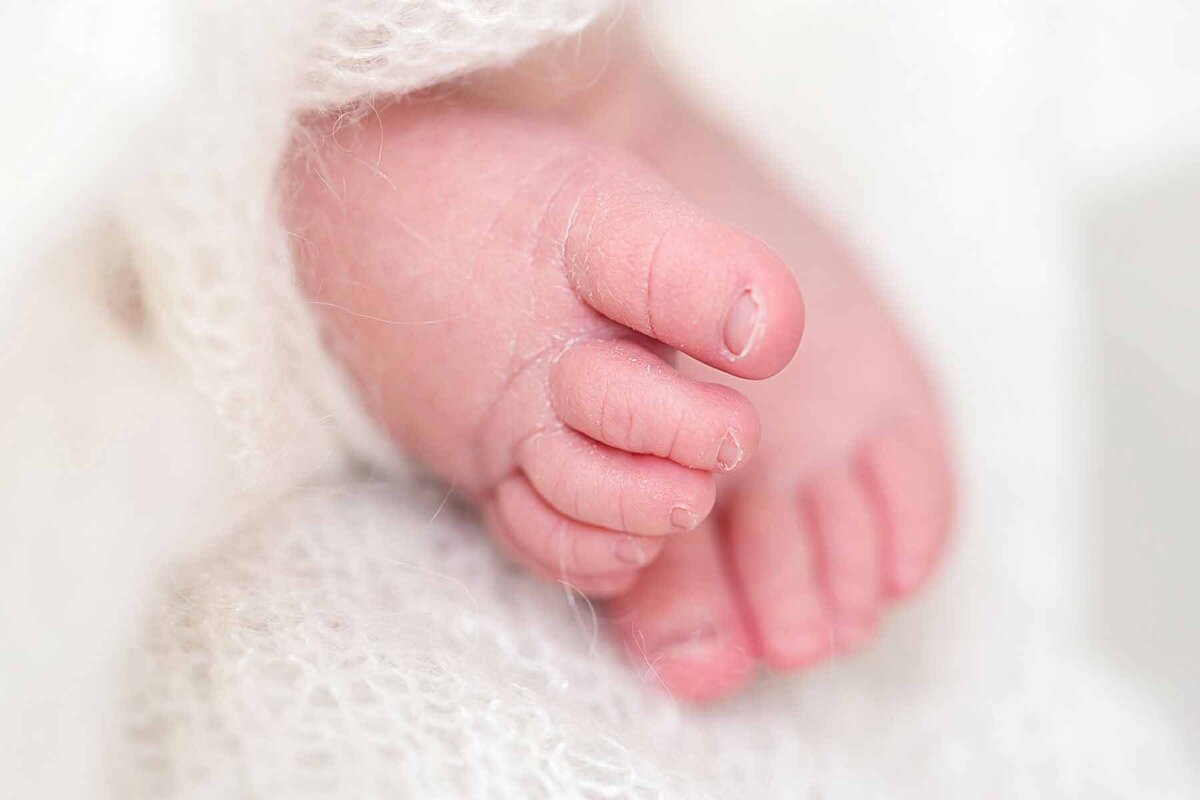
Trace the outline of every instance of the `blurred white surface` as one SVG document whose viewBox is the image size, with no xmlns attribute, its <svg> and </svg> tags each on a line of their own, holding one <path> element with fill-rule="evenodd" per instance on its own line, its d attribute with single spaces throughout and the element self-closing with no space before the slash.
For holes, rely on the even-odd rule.
<svg viewBox="0 0 1200 800">
<path fill-rule="evenodd" d="M 1200 246 L 1200 153 L 1189 169 L 1185 164 L 1139 181 L 1127 180 L 1117 195 L 1095 198 L 1086 217 L 1090 289 L 1093 295 L 1098 416 L 1096 459 L 1093 466 L 1099 544 L 1093 597 L 1096 631 L 1123 667 L 1150 683 L 1190 729 L 1192 742 L 1200 751 L 1200 524 L 1196 497 L 1200 484 Z"/>
</svg>

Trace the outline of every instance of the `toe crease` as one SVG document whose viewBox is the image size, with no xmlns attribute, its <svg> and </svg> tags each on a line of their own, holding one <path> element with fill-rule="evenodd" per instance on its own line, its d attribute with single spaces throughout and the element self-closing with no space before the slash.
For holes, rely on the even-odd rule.
<svg viewBox="0 0 1200 800">
<path fill-rule="evenodd" d="M 648 260 L 645 278 L 645 316 L 648 335 L 652 338 L 658 339 L 654 317 L 654 290 L 655 276 L 662 246 L 670 231 L 670 227 L 658 235 Z"/>
</svg>

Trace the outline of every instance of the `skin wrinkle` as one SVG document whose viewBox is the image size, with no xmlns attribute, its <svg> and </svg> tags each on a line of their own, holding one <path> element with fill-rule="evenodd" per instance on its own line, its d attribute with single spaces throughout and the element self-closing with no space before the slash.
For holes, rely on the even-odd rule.
<svg viewBox="0 0 1200 800">
<path fill-rule="evenodd" d="M 581 192 L 570 217 L 567 236 L 564 240 L 565 262 L 569 275 L 579 276 L 588 270 L 593 236 L 597 225 L 606 219 L 611 212 L 607 194 L 597 193 L 593 202 L 594 210 L 589 216 L 582 254 L 571 254 L 571 234 L 575 226 L 579 206 L 598 185 L 598 181 Z M 655 291 L 654 286 L 661 249 L 665 240 L 677 228 L 677 222 L 657 234 L 649 255 L 644 261 L 643 276 L 644 315 L 646 332 L 652 338 L 657 339 L 657 328 L 653 315 Z M 592 295 L 598 290 L 588 284 L 588 294 Z M 649 191 L 649 187 L 643 187 L 640 191 Z M 595 166 L 594 161 L 589 158 L 588 162 Z"/>
<path fill-rule="evenodd" d="M 601 398 L 601 402 L 599 414 L 600 439 L 604 441 L 609 441 L 606 431 L 606 424 L 608 404 L 608 400 L 611 389 L 611 381 L 606 381 Z"/>
<path fill-rule="evenodd" d="M 579 192 L 568 219 L 567 227 L 562 240 L 564 274 L 569 278 L 587 273 L 590 269 L 590 259 L 592 236 L 596 223 L 607 207 L 604 201 L 605 194 L 596 190 L 601 184 L 601 179 L 597 178 Z M 578 222 L 579 209 L 590 196 L 595 198 L 593 205 L 596 207 L 588 218 L 587 230 L 584 238 L 583 251 L 580 255 L 572 252 L 573 233 Z M 597 166 L 593 159 L 585 159 L 584 164 L 593 167 Z M 573 280 L 569 282 L 576 285 L 579 281 Z M 572 293 L 579 293 L 573 286 Z"/>
<path fill-rule="evenodd" d="M 595 209 L 589 218 L 586 233 L 584 239 L 584 247 L 581 259 L 571 259 L 568 263 L 568 267 L 575 263 L 579 263 L 584 273 L 590 272 L 591 264 L 590 254 L 592 250 L 592 239 L 597 222 L 607 213 L 606 195 L 602 192 L 596 192 Z M 595 287 L 590 287 L 589 292 L 589 299 L 594 299 Z M 594 185 L 589 191 L 595 191 Z"/>
<path fill-rule="evenodd" d="M 599 324 L 596 329 L 565 340 L 553 342 L 527 358 L 510 374 L 506 377 L 495 398 L 482 414 L 478 423 L 471 427 L 471 439 L 481 461 L 486 450 L 485 444 L 486 432 L 494 421 L 498 408 L 509 395 L 514 384 L 534 367 L 546 361 L 552 365 L 569 349 L 579 343 L 591 340 L 602 341 L 604 330 Z M 536 435 L 551 430 L 551 426 L 542 425 L 533 431 L 518 438 L 509 448 L 507 463 L 512 464 L 517 463 L 520 448 Z M 552 412 L 559 429 L 565 427 L 558 419 L 556 412 Z M 480 472 L 484 472 L 483 468 L 478 468 Z"/>
<path fill-rule="evenodd" d="M 651 338 L 658 340 L 653 316 L 654 300 L 654 278 L 658 261 L 663 243 L 671 228 L 668 228 L 658 235 L 648 260 L 644 282 L 645 305 L 646 311 L 645 315 L 648 332 Z"/>
<path fill-rule="evenodd" d="M 539 173 L 557 162 L 569 162 L 570 166 L 547 199 L 533 228 L 534 233 L 529 251 L 524 254 L 531 265 L 536 260 L 533 251 L 537 243 L 548 241 L 560 242 L 558 265 L 561 273 L 565 274 L 568 268 L 567 245 L 582 197 L 593 190 L 596 184 L 592 183 L 578 194 L 564 232 L 559 236 L 547 235 L 547 227 L 551 214 L 563 191 L 589 167 L 594 166 L 593 159 L 585 155 L 579 157 L 565 149 L 562 154 L 548 160 L 530 173 Z M 472 429 L 472 440 L 478 453 L 483 454 L 484 432 L 493 420 L 497 409 L 509 394 L 514 383 L 547 355 L 552 365 L 570 347 L 596 334 L 595 330 L 561 343 L 552 343 L 523 361 L 504 379 L 495 399 L 482 414 L 480 420 Z M 510 447 L 508 463 L 514 463 L 520 445 L 531 437 L 525 435 Z M 502 211 L 489 225 L 484 238 L 489 238 L 502 215 Z M 598 322 L 604 318 L 591 309 L 586 309 Z M 482 243 L 475 256 L 477 263 L 483 248 Z M 510 202 L 518 196 L 516 192 Z M 573 296 L 574 291 L 567 287 Z"/>
<path fill-rule="evenodd" d="M 497 228 L 508 212 L 519 201 L 524 201 L 523 192 L 536 180 L 541 179 L 542 174 L 561 162 L 576 160 L 580 158 L 567 147 L 558 152 L 528 171 L 500 206 L 480 237 L 480 243 L 471 261 L 475 264 L 481 263 L 481 252 L 493 239 Z M 525 254 L 530 262 L 534 261 L 532 251 L 538 243 L 546 241 L 544 236 L 547 219 L 554 208 L 559 195 L 574 177 L 577 167 L 572 164 L 552 190 L 531 230 L 530 252 Z"/>
<path fill-rule="evenodd" d="M 509 464 L 518 464 L 521 460 L 520 451 L 542 436 L 567 430 L 565 424 L 556 419 L 547 425 L 536 426 L 533 430 L 519 438 L 513 445 L 513 454 Z M 501 475 L 492 482 L 493 486 L 510 476 L 518 472 L 518 468 L 514 467 L 507 472 Z"/>
<path fill-rule="evenodd" d="M 673 458 L 676 452 L 678 440 L 684 426 L 682 415 L 677 414 L 673 428 L 673 432 L 671 440 L 664 457 Z"/>
<path fill-rule="evenodd" d="M 634 410 L 630 414 L 629 437 L 630 441 L 634 440 L 634 429 L 639 433 L 637 440 L 638 450 L 651 453 L 656 456 L 663 457 L 664 453 L 659 452 L 662 448 L 654 445 L 660 439 L 650 432 L 655 428 L 654 421 L 660 419 L 660 414 L 647 414 L 643 397 L 642 414 L 638 415 Z M 651 421 L 640 426 L 634 425 L 637 419 L 649 420 Z M 656 402 L 662 403 L 662 398 L 656 398 Z"/>
<path fill-rule="evenodd" d="M 626 438 L 627 446 L 637 451 L 657 455 L 661 455 L 655 445 L 655 437 L 647 433 L 647 428 L 654 429 L 653 421 L 659 417 L 655 412 L 646 413 L 648 404 L 647 399 L 643 397 L 635 402 L 635 406 L 628 409 L 626 429 Z M 644 419 L 649 419 L 649 424 L 639 424 Z"/>
<path fill-rule="evenodd" d="M 563 237 L 557 242 L 558 246 L 558 258 L 565 268 L 569 268 L 567 253 L 567 244 L 573 230 L 577 221 L 579 210 L 582 200 L 581 198 L 577 198 L 568 217 Z M 575 293 L 573 288 L 569 288 L 572 294 Z"/>
</svg>

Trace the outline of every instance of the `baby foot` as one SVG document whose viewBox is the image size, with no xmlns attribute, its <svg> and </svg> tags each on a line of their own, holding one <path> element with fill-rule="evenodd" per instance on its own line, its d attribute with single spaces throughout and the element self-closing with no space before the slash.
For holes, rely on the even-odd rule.
<svg viewBox="0 0 1200 800">
<path fill-rule="evenodd" d="M 530 567 L 597 597 L 620 594 L 662 549 L 665 535 L 698 528 L 714 506 L 716 473 L 732 473 L 747 462 L 760 440 L 758 416 L 743 395 L 725 386 L 684 377 L 669 362 L 677 349 L 723 373 L 751 379 L 772 376 L 790 360 L 799 342 L 803 314 L 795 279 L 775 254 L 756 239 L 697 210 L 640 163 L 554 126 L 482 110 L 406 101 L 354 125 L 325 120 L 311 127 L 316 151 L 300 151 L 291 173 L 287 219 L 296 239 L 302 286 L 324 319 L 330 346 L 348 368 L 371 411 L 401 445 L 481 506 L 496 536 Z"/>
<path fill-rule="evenodd" d="M 759 384 L 737 384 L 763 416 L 762 444 L 752 464 L 721 480 L 717 513 L 695 530 L 670 538 L 658 560 L 637 577 L 636 584 L 608 605 L 610 620 L 632 661 L 679 698 L 704 699 L 726 694 L 748 679 L 759 661 L 778 671 L 796 670 L 862 646 L 874 633 L 888 604 L 919 589 L 935 567 L 948 532 L 952 489 L 941 416 L 919 360 L 846 251 L 742 153 L 737 145 L 700 117 L 661 78 L 654 62 L 630 35 L 600 30 L 572 44 L 571 59 L 552 58 L 547 72 L 532 65 L 490 76 L 479 94 L 495 103 L 569 122 L 640 154 L 705 210 L 746 227 L 781 250 L 804 287 L 809 314 L 804 346 L 781 374 Z M 728 376 L 687 363 L 682 371 L 693 378 L 728 382 Z"/>
<path fill-rule="evenodd" d="M 642 151 L 678 186 L 707 209 L 747 226 L 781 249 L 804 286 L 809 313 L 805 341 L 795 359 L 777 376 L 759 384 L 737 384 L 763 416 L 763 442 L 753 463 L 722 481 L 717 513 L 699 529 L 669 540 L 660 558 L 611 606 L 612 618 L 633 661 L 649 666 L 676 696 L 701 700 L 726 694 L 747 679 L 758 659 L 777 671 L 793 671 L 862 646 L 874 634 L 888 605 L 920 588 L 935 567 L 948 531 L 952 490 L 940 413 L 918 359 L 851 259 L 819 225 L 739 154 L 737 149 L 681 107 L 663 102 L 669 121 L 660 120 L 656 129 L 672 131 L 670 143 L 643 140 Z M 694 363 L 682 371 L 695 379 L 729 380 Z"/>
</svg>

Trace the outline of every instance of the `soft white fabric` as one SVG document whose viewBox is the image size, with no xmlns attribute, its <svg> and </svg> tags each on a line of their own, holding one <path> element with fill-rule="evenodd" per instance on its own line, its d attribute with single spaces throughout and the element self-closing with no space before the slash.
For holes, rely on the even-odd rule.
<svg viewBox="0 0 1200 800">
<path fill-rule="evenodd" d="M 767 683 L 725 705 L 702 711 L 677 708 L 658 690 L 650 664 L 631 671 L 606 643 L 602 624 L 587 603 L 503 565 L 470 518 L 442 505 L 443 493 L 397 495 L 381 487 L 344 485 L 283 504 L 177 583 L 134 667 L 131 738 L 136 750 L 119 796 L 589 798 L 796 797 L 812 792 L 831 798 L 920 797 L 1185 797 L 1177 753 L 1133 692 L 1065 654 L 1034 646 L 1003 624 L 988 633 L 988 651 L 947 638 L 967 635 L 954 619 L 942 619 L 921 639 L 909 624 L 869 661 L 821 671 L 802 680 Z"/>
<path fill-rule="evenodd" d="M 19 797 L 497 797 L 1191 797 L 1184 762 L 1151 708 L 1071 641 L 1082 531 L 1070 444 L 1056 437 L 1073 409 L 1071 277 L 1061 244 L 1043 236 L 1056 199 L 1024 150 L 1030 111 L 1021 103 L 1038 51 L 1038 12 L 980 2 L 947 23 L 949 1 L 867 12 L 857 4 L 757 2 L 809 62 L 802 94 L 825 110 L 790 131 L 783 113 L 761 140 L 809 167 L 798 168 L 883 259 L 942 362 L 969 367 L 948 370 L 968 479 L 963 542 L 938 589 L 891 624 L 884 643 L 868 657 L 790 681 L 772 680 L 713 710 L 680 709 L 653 689 L 653 671 L 625 668 L 587 603 L 506 567 L 467 514 L 406 478 L 320 349 L 314 322 L 295 289 L 273 181 L 297 115 L 312 108 L 356 108 L 374 95 L 412 90 L 578 30 L 603 11 L 600 0 L 181 0 L 119 3 L 82 0 L 0 11 L 1 100 L 21 115 L 0 129 L 2 367 L 0 489 L 0 634 L 9 645 L 0 679 L 0 789 Z M 664 22 L 664 57 L 689 63 L 694 87 L 751 120 L 768 116 L 717 59 L 704 66 L 704 35 L 683 6 Z M 733 3 L 709 8 L 710 43 L 751 20 Z M 1043 399 L 1020 401 L 1002 389 L 1023 368 Z M 922 120 L 899 133 L 887 121 Z"/>
</svg>

